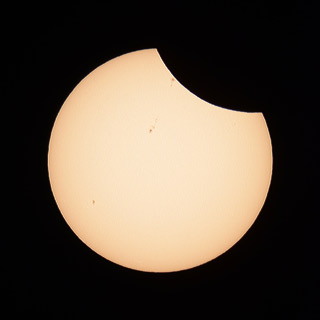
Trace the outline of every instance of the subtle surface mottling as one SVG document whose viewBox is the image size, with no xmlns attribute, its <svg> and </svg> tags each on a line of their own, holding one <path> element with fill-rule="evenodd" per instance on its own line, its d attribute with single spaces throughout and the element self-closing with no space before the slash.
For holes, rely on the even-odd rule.
<svg viewBox="0 0 320 320">
<path fill-rule="evenodd" d="M 166 68 L 155 49 L 150 49 L 130 53 L 109 61 L 92 72 L 74 89 L 59 112 L 52 131 L 49 148 L 48 161 L 50 181 L 54 196 L 64 218 L 79 238 L 97 253 L 114 262 L 130 268 L 147 271 L 164 272 L 186 269 L 202 264 L 213 259 L 227 250 L 241 238 L 254 222 L 264 203 L 270 185 L 272 170 L 272 146 L 267 126 L 262 113 L 247 113 L 228 110 L 212 105 L 198 98 L 181 85 Z"/>
</svg>

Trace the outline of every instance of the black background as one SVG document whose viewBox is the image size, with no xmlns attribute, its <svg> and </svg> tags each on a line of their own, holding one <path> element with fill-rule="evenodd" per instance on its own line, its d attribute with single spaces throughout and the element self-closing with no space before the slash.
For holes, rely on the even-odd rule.
<svg viewBox="0 0 320 320">
<path fill-rule="evenodd" d="M 3 246 L 7 255 L 4 260 L 3 285 L 7 301 L 3 302 L 10 315 L 37 315 L 44 319 L 70 319 L 82 316 L 111 318 L 146 314 L 149 319 L 159 315 L 170 319 L 172 315 L 231 319 L 242 316 L 258 319 L 303 319 L 316 318 L 319 307 L 315 293 L 318 287 L 313 244 L 316 240 L 316 229 L 310 221 L 308 203 L 304 195 L 315 196 L 312 186 L 313 177 L 305 173 L 307 169 L 317 167 L 314 158 L 316 126 L 305 126 L 315 107 L 311 96 L 304 91 L 314 88 L 296 80 L 306 78 L 306 70 L 316 67 L 310 62 L 313 53 L 306 45 L 315 40 L 309 30 L 314 28 L 312 20 L 312 9 L 298 2 L 278 1 L 275 5 L 267 1 L 214 1 L 205 4 L 177 1 L 169 1 L 127 4 L 111 1 L 100 4 L 80 2 L 73 6 L 57 6 L 46 2 L 7 7 L 3 11 L 2 37 L 3 51 L 8 56 L 3 60 L 4 76 L 2 80 L 5 93 L 5 110 L 9 110 L 10 116 L 3 119 L 3 126 L 13 124 L 3 137 L 13 138 L 8 147 L 8 160 L 14 167 L 14 180 L 6 188 L 10 195 L 6 198 L 3 216 L 10 219 L 10 224 L 3 224 Z M 203 99 L 211 103 L 234 110 L 263 112 L 268 125 L 273 145 L 274 167 L 271 187 L 265 204 L 255 224 L 239 242 L 225 254 L 202 266 L 186 271 L 164 274 L 145 273 L 127 269 L 107 261 L 93 252 L 76 237 L 64 221 L 56 205 L 50 189 L 47 170 L 47 155 L 50 133 L 57 113 L 72 89 L 93 69 L 119 55 L 144 48 L 157 48 L 167 67 L 184 86 Z M 302 154 L 309 154 L 306 161 Z"/>
</svg>

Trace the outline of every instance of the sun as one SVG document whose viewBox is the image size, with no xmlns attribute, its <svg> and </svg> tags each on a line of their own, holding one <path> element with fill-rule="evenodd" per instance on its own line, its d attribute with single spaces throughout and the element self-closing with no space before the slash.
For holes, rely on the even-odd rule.
<svg viewBox="0 0 320 320">
<path fill-rule="evenodd" d="M 156 49 L 146 49 L 122 55 L 100 66 L 83 79 L 71 93 L 60 110 L 53 127 L 49 144 L 48 161 L 49 176 L 53 195 L 64 218 L 76 235 L 90 248 L 108 260 L 129 268 L 151 272 L 168 272 L 188 269 L 212 260 L 229 249 L 246 233 L 257 217 L 266 199 L 272 175 L 272 147 L 267 125 L 262 113 L 251 113 L 232 111 L 210 104 L 191 93 L 174 78 L 161 59 Z"/>
</svg>

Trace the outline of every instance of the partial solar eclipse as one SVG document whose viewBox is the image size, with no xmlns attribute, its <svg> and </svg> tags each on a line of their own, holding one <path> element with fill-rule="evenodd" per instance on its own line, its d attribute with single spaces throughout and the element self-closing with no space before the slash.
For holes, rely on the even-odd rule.
<svg viewBox="0 0 320 320">
<path fill-rule="evenodd" d="M 98 67 L 80 82 L 65 101 L 55 121 L 50 138 L 48 157 L 49 178 L 54 197 L 65 220 L 77 236 L 96 253 L 113 262 L 131 269 L 152 272 L 168 272 L 188 269 L 205 263 L 219 256 L 239 241 L 256 219 L 266 199 L 272 175 L 272 150 L 269 132 L 262 113 L 250 113 L 228 110 L 208 103 L 193 94 L 180 84 L 165 66 L 156 49 L 148 49 L 125 54 Z"/>
</svg>

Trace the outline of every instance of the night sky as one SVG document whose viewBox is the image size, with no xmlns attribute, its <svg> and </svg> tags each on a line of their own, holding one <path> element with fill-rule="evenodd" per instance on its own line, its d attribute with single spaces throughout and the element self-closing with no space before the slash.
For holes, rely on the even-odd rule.
<svg viewBox="0 0 320 320">
<path fill-rule="evenodd" d="M 280 1 L 274 6 L 268 1 L 220 1 L 202 5 L 190 2 L 176 1 L 149 2 L 146 6 L 109 1 L 108 5 L 79 3 L 71 7 L 58 7 L 48 3 L 6 8 L 1 13 L 8 18 L 1 28 L 6 56 L 2 63 L 5 72 L 2 79 L 6 103 L 3 109 L 9 110 L 10 116 L 2 118 L 3 127 L 10 128 L 4 135 L 4 141 L 10 138 L 9 150 L 2 155 L 13 166 L 14 178 L 5 188 L 9 193 L 2 215 L 10 221 L 2 224 L 3 272 L 2 293 L 6 295 L 3 305 L 10 315 L 31 315 L 46 319 L 72 319 L 80 316 L 109 318 L 145 315 L 152 320 L 157 314 L 167 318 L 189 315 L 198 318 L 232 319 L 242 317 L 261 319 L 313 319 L 319 310 L 319 301 L 315 294 L 319 289 L 314 244 L 316 240 L 316 224 L 309 215 L 316 210 L 309 207 L 306 197 L 315 197 L 315 170 L 312 179 L 306 170 L 316 168 L 315 151 L 315 126 L 304 127 L 316 107 L 312 97 L 302 90 L 314 88 L 296 83 L 308 74 L 306 70 L 317 67 L 310 62 L 313 57 L 300 48 L 314 40 L 308 28 L 313 28 L 312 9 L 292 1 Z M 234 110 L 263 112 L 269 128 L 273 147 L 274 167 L 270 190 L 264 206 L 254 225 L 236 245 L 215 260 L 190 270 L 165 274 L 144 273 L 124 268 L 102 258 L 82 243 L 66 224 L 55 203 L 49 184 L 47 168 L 47 155 L 50 133 L 56 116 L 63 103 L 75 86 L 92 70 L 111 59 L 125 53 L 145 48 L 157 48 L 167 67 L 180 82 L 196 95 L 213 104 Z M 4 177 L 8 174 L 4 167 Z"/>
</svg>

